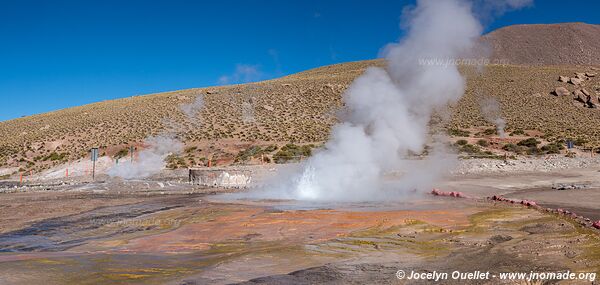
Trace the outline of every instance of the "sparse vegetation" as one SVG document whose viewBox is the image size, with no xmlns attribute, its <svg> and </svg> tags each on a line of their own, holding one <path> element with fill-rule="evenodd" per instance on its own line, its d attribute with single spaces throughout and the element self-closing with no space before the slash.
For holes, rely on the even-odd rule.
<svg viewBox="0 0 600 285">
<path fill-rule="evenodd" d="M 515 130 L 508 135 L 510 136 L 514 136 L 525 135 L 525 133 L 523 129 L 517 129 Z"/>
<path fill-rule="evenodd" d="M 462 152 L 469 154 L 480 154 L 481 152 L 480 148 L 478 146 L 470 144 L 464 144 L 459 147 L 459 151 Z"/>
<path fill-rule="evenodd" d="M 489 128 L 477 134 L 479 136 L 486 136 L 497 135 L 497 130 L 494 128 Z"/>
<path fill-rule="evenodd" d="M 537 147 L 537 145 L 541 143 L 541 142 L 534 138 L 529 138 L 522 140 L 517 143 L 518 146 L 531 147 Z"/>
<path fill-rule="evenodd" d="M 556 141 L 548 144 L 541 147 L 541 151 L 542 151 L 547 154 L 559 154 L 561 150 L 565 149 L 565 146 L 560 141 Z"/>
<path fill-rule="evenodd" d="M 277 163 L 283 163 L 287 162 L 291 160 L 299 160 L 303 158 L 303 157 L 307 157 L 311 155 L 314 145 L 306 145 L 300 146 L 293 144 L 286 144 L 273 156 L 273 160 Z"/>
<path fill-rule="evenodd" d="M 511 152 L 518 154 L 522 153 L 523 152 L 523 148 L 517 145 L 510 143 L 508 143 L 501 148 L 506 151 Z"/>
<path fill-rule="evenodd" d="M 198 147 L 194 146 L 189 146 L 191 147 L 186 147 L 184 151 L 184 152 L 188 154 L 191 153 L 196 152 L 194 151 L 198 150 Z"/>
<path fill-rule="evenodd" d="M 113 156 L 115 159 L 119 159 L 128 155 L 129 153 L 129 152 L 128 148 L 124 148 L 120 150 Z"/>
<path fill-rule="evenodd" d="M 468 137 L 470 136 L 470 132 L 465 130 L 457 129 L 450 129 L 449 128 L 448 133 L 450 136 L 461 137 Z"/>
<path fill-rule="evenodd" d="M 211 87 L 211 94 L 207 94 L 207 89 L 193 89 L 106 101 L 44 114 L 0 122 L 0 164 L 4 167 L 24 167 L 37 171 L 48 168 L 66 159 L 74 160 L 88 156 L 90 147 L 102 146 L 101 154 L 109 149 L 142 141 L 149 136 L 158 134 L 165 129 L 164 120 L 168 119 L 182 126 L 179 135 L 185 143 L 197 145 L 203 142 L 220 142 L 226 139 L 233 143 L 246 142 L 271 142 L 274 148 L 264 147 L 265 153 L 273 154 L 280 151 L 274 144 L 288 142 L 299 144 L 320 143 L 327 140 L 331 127 L 338 120 L 332 111 L 343 107 L 341 95 L 348 85 L 369 66 L 383 66 L 384 62 L 379 60 L 343 64 L 319 68 L 269 81 L 246 85 Z M 585 109 L 575 106 L 569 101 L 557 101 L 528 95 L 533 91 L 545 94 L 555 87 L 556 74 L 571 74 L 581 71 L 581 67 L 559 66 L 542 67 L 530 66 L 503 66 L 495 65 L 487 67 L 485 76 L 468 76 L 477 73 L 476 69 L 462 65 L 459 70 L 468 77 L 468 86 L 478 86 L 480 92 L 494 94 L 502 104 L 502 115 L 513 131 L 509 135 L 518 136 L 539 131 L 547 141 L 551 141 L 548 136 L 572 138 L 576 146 L 600 145 L 600 132 L 592 126 L 600 121 L 600 110 Z M 480 115 L 477 96 L 470 88 L 456 105 L 451 107 L 455 111 L 446 127 L 448 134 L 454 137 L 473 137 L 467 128 L 490 125 Z M 180 104 L 191 102 L 198 93 L 205 94 L 205 107 L 198 116 L 203 119 L 200 125 L 191 124 L 178 109 Z M 219 150 L 207 150 L 202 154 L 194 147 L 185 150 L 185 162 L 198 161 L 200 156 L 210 156 Z M 506 87 L 507 78 L 529 78 L 531 74 L 536 74 L 536 78 L 523 85 L 511 84 L 511 92 L 498 92 Z M 242 102 L 251 102 L 253 120 L 245 120 L 242 116 Z M 600 81 L 600 76 L 595 76 L 586 83 L 590 86 L 596 86 Z M 480 134 L 487 136 L 495 134 L 495 128 L 488 128 Z M 238 150 L 221 150 L 232 153 L 231 160 L 235 159 Z M 554 147 L 549 146 L 547 151 L 554 152 Z M 570 123 L 570 118 L 578 118 Z"/>
<path fill-rule="evenodd" d="M 250 160 L 250 159 L 263 153 L 265 151 L 259 146 L 252 146 L 240 152 L 239 152 L 235 160 L 237 162 L 241 162 Z"/>
<path fill-rule="evenodd" d="M 485 147 L 489 146 L 489 142 L 488 141 L 484 139 L 481 139 L 477 141 L 477 145 L 484 147 Z"/>
<path fill-rule="evenodd" d="M 65 159 L 68 154 L 66 153 L 62 153 L 52 152 L 47 156 L 42 159 L 44 161 L 49 161 L 47 160 L 54 161 L 61 161 Z"/>
<path fill-rule="evenodd" d="M 276 145 L 268 145 L 270 146 L 265 147 L 264 152 L 266 153 L 270 153 L 275 151 L 278 150 L 278 146 Z"/>
<path fill-rule="evenodd" d="M 165 158 L 165 162 L 167 163 L 166 167 L 170 169 L 184 168 L 188 166 L 184 158 L 180 156 L 175 154 L 171 154 Z"/>
</svg>

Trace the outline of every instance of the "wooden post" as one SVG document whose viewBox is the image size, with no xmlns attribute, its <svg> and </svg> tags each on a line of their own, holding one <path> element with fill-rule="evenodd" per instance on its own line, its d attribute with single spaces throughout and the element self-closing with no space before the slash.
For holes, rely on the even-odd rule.
<svg viewBox="0 0 600 285">
<path fill-rule="evenodd" d="M 23 174 L 21 171 L 20 176 L 20 187 L 22 185 L 23 181 Z"/>
</svg>

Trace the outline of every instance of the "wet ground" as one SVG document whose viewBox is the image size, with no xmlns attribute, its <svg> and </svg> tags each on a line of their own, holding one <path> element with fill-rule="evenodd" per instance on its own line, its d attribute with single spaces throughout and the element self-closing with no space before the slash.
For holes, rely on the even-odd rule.
<svg viewBox="0 0 600 285">
<path fill-rule="evenodd" d="M 536 197 L 550 204 L 556 201 L 568 206 L 560 197 L 574 195 L 583 202 L 569 202 L 583 213 L 595 215 L 600 207 L 593 199 L 599 192 L 593 187 L 568 192 L 553 190 L 547 185 L 555 180 L 582 180 L 580 175 L 565 173 L 562 178 L 555 174 L 515 177 L 508 183 L 499 183 L 505 178 L 496 176 L 456 178 L 443 186 L 451 190 L 461 189 L 476 199 L 463 199 L 417 195 L 410 200 L 360 203 L 301 203 L 294 201 L 257 200 L 239 200 L 227 195 L 212 195 L 220 189 L 197 189 L 181 184 L 159 184 L 155 182 L 117 183 L 98 183 L 28 192 L 0 193 L 0 284 L 228 284 L 232 283 L 263 284 L 427 284 L 432 282 L 399 280 L 395 274 L 397 270 L 424 272 L 461 270 L 466 271 L 482 270 L 494 272 L 567 270 L 600 273 L 600 236 L 597 231 L 580 226 L 568 219 L 521 206 L 490 202 L 479 198 L 501 192 L 506 195 Z M 448 280 L 442 284 L 499 284 L 499 280 Z"/>
</svg>

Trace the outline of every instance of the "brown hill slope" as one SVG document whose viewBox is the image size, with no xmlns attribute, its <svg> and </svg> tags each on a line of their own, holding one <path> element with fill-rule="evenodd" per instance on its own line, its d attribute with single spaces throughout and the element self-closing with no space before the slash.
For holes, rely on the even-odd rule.
<svg viewBox="0 0 600 285">
<path fill-rule="evenodd" d="M 342 107 L 341 95 L 348 85 L 368 66 L 385 66 L 381 59 L 327 66 L 276 79 L 250 84 L 192 89 L 113 100 L 7 121 L 0 123 L 0 168 L 11 167 L 36 171 L 85 156 L 91 147 L 101 147 L 101 153 L 112 155 L 132 145 L 139 145 L 146 137 L 158 134 L 170 127 L 186 144 L 199 147 L 189 157 L 190 161 L 205 157 L 221 158 L 234 157 L 242 149 L 254 144 L 319 143 L 327 139 L 330 128 L 336 121 L 335 112 Z M 509 128 L 535 130 L 557 138 L 586 137 L 593 146 L 600 141 L 600 109 L 584 108 L 582 103 L 575 101 L 572 95 L 560 97 L 550 95 L 555 87 L 564 87 L 573 92 L 583 89 L 590 92 L 596 104 L 600 89 L 600 74 L 583 81 L 579 86 L 557 80 L 559 76 L 573 77 L 580 72 L 600 73 L 595 67 L 567 65 L 548 66 L 530 65 L 490 65 L 484 70 L 464 66 L 460 69 L 467 77 L 467 93 L 454 108 L 452 119 L 446 124 L 452 128 L 464 128 L 476 126 L 491 126 L 481 114 L 480 103 L 484 97 L 495 97 L 501 106 L 501 112 Z M 511 55 L 513 62 L 526 63 L 530 55 L 540 59 L 534 63 L 579 63 L 587 57 L 580 54 L 597 54 L 598 35 L 590 35 L 588 29 L 595 30 L 598 26 L 580 24 L 555 25 L 528 25 L 504 28 L 485 36 L 491 41 L 513 41 L 515 48 L 502 44 L 495 56 Z M 553 38 L 562 39 L 573 26 L 577 29 L 577 39 L 588 38 L 580 47 L 585 48 L 583 53 L 570 56 L 571 49 L 555 50 L 559 55 L 555 62 L 547 47 L 544 52 L 537 51 L 546 30 L 553 36 L 558 31 L 562 34 Z M 202 124 L 197 124 L 186 118 L 179 106 L 193 101 L 199 93 L 205 97 L 205 107 L 197 118 Z M 526 37 L 526 30 L 533 29 L 529 34 L 537 33 L 534 41 Z"/>
<path fill-rule="evenodd" d="M 564 23 L 560 24 L 515 25 L 501 28 L 483 36 L 483 40 L 491 49 L 491 58 L 496 62 L 504 62 L 515 65 L 589 65 L 600 64 L 600 25 L 594 25 L 582 23 Z"/>
<path fill-rule="evenodd" d="M 186 90 L 107 101 L 4 122 L 0 123 L 0 165 L 16 167 L 35 171 L 85 156 L 91 147 L 100 146 L 109 156 L 133 143 L 139 143 L 148 136 L 161 132 L 165 127 L 165 119 L 178 126 L 175 132 L 189 145 L 201 145 L 204 152 L 197 156 L 216 155 L 226 157 L 235 156 L 239 150 L 252 144 L 273 144 L 322 142 L 327 139 L 330 127 L 336 122 L 335 111 L 342 106 L 341 95 L 351 81 L 370 65 L 383 65 L 383 61 L 363 61 L 323 67 L 281 78 L 252 84 Z M 508 127 L 535 130 L 557 137 L 585 137 L 593 142 L 600 141 L 600 109 L 585 108 L 570 96 L 558 97 L 551 94 L 555 87 L 561 86 L 573 91 L 584 88 L 596 96 L 600 90 L 600 76 L 591 77 L 580 86 L 556 81 L 560 75 L 575 76 L 576 72 L 599 72 L 593 67 L 545 66 L 511 66 L 491 65 L 483 71 L 468 67 L 461 68 L 467 79 L 467 93 L 454 108 L 450 127 L 492 126 L 483 117 L 480 111 L 480 103 L 483 97 L 496 97 Z M 200 125 L 195 125 L 180 112 L 179 105 L 193 101 L 196 94 L 205 94 L 205 107 L 199 115 Z"/>
</svg>

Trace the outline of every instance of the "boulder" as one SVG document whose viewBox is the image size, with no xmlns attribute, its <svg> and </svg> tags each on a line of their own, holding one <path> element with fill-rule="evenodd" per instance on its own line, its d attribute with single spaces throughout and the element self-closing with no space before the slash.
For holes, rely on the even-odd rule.
<svg viewBox="0 0 600 285">
<path fill-rule="evenodd" d="M 591 100 L 587 100 L 589 101 L 586 101 L 586 107 L 591 108 L 597 108 L 596 104 L 594 104 Z"/>
<path fill-rule="evenodd" d="M 566 96 L 570 94 L 570 93 L 567 88 L 561 87 L 556 87 L 554 91 L 553 91 L 556 96 Z"/>
<path fill-rule="evenodd" d="M 574 73 L 576 74 L 576 78 L 583 80 L 587 80 L 588 79 L 586 75 L 586 73 Z"/>
<path fill-rule="evenodd" d="M 569 82 L 569 80 L 570 78 L 566 76 L 559 76 L 559 79 L 557 79 L 561 82 L 565 82 L 565 83 Z"/>
<path fill-rule="evenodd" d="M 583 81 L 582 79 L 576 78 L 572 77 L 574 78 L 570 78 L 569 83 L 576 85 L 578 85 L 582 83 Z"/>
<path fill-rule="evenodd" d="M 574 92 L 573 90 L 573 95 L 574 99 L 580 102 L 584 103 L 586 102 L 586 98 L 584 93 L 580 90 L 575 90 Z"/>
<path fill-rule="evenodd" d="M 584 95 L 589 96 L 591 95 L 591 93 L 585 89 L 581 89 L 581 91 Z"/>
<path fill-rule="evenodd" d="M 590 73 L 588 72 L 584 74 L 588 77 L 594 77 L 597 75 L 594 73 Z"/>
<path fill-rule="evenodd" d="M 262 106 L 265 110 L 270 111 L 274 111 L 274 107 L 273 107 L 269 105 L 264 105 Z"/>
<path fill-rule="evenodd" d="M 593 102 L 592 98 L 593 97 L 589 95 L 585 95 L 585 101 L 586 107 L 591 108 L 595 108 L 597 107 L 595 103 Z M 583 95 L 583 92 L 582 93 Z"/>
</svg>

